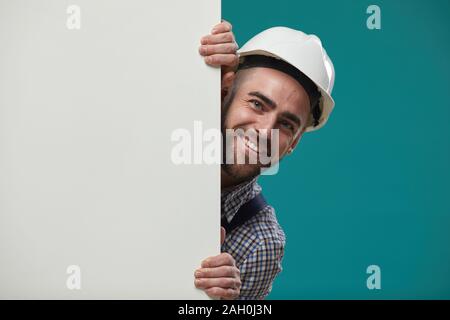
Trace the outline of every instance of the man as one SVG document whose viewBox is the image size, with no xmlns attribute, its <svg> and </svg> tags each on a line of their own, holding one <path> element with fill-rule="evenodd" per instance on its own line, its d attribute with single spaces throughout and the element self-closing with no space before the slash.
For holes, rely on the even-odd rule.
<svg viewBox="0 0 450 320">
<path fill-rule="evenodd" d="M 296 147 L 304 132 L 316 130 L 325 124 L 334 106 L 331 93 L 334 82 L 334 67 L 318 38 L 289 28 L 277 27 L 266 30 L 254 37 L 241 48 L 238 55 L 231 24 L 223 22 L 213 28 L 211 34 L 201 38 L 200 53 L 209 65 L 222 67 L 222 120 L 223 130 L 252 130 L 258 133 L 264 130 L 277 130 L 278 139 L 268 144 L 276 143 L 278 158 L 281 159 Z M 221 165 L 222 209 L 222 225 L 229 229 L 225 237 L 225 229 L 221 227 L 222 254 L 205 259 L 195 274 L 194 286 L 204 290 L 211 298 L 234 299 L 264 299 L 270 292 L 273 280 L 280 271 L 285 244 L 285 236 L 276 218 L 274 209 L 265 203 L 261 195 L 261 190 L 256 180 L 264 166 L 260 163 L 225 163 Z M 259 156 L 259 146 L 244 138 L 241 144 L 233 144 L 231 149 L 226 148 L 225 153 L 232 153 L 233 157 L 242 154 L 246 160 L 252 154 Z"/>
</svg>

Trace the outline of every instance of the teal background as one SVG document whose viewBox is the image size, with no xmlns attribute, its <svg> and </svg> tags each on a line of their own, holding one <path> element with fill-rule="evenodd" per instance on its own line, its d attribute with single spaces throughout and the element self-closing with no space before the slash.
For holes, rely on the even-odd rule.
<svg viewBox="0 0 450 320">
<path fill-rule="evenodd" d="M 318 35 L 335 65 L 336 79 L 333 95 L 336 105 L 329 122 L 322 130 L 305 134 L 294 154 L 282 162 L 279 174 L 259 179 L 266 197 L 276 210 L 278 219 L 288 237 L 282 272 L 276 279 L 269 299 L 450 299 L 450 94 L 448 76 L 450 72 L 450 1 L 350 0 L 331 1 L 267 0 L 222 0 L 222 17 L 232 23 L 238 44 L 242 46 L 251 36 L 271 26 L 283 25 Z M 368 290 L 366 286 L 366 267 L 372 264 L 381 266 L 381 290 Z M 371 3 L 381 7 L 381 30 L 368 30 L 366 9 Z"/>
</svg>

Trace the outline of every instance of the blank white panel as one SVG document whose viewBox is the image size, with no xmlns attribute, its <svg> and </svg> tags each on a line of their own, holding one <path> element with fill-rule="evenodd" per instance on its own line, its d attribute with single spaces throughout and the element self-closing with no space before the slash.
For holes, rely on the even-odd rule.
<svg viewBox="0 0 450 320">
<path fill-rule="evenodd" d="M 220 199 L 219 165 L 174 165 L 171 160 L 171 133 L 178 128 L 193 129 L 194 120 L 202 120 L 204 128 L 220 128 L 220 70 L 206 66 L 198 51 L 200 40 L 220 19 L 220 0 L 68 0 L 0 0 L 0 298 L 119 299 L 206 299 L 205 293 L 194 288 L 192 275 L 202 259 L 219 253 Z M 78 265 L 81 269 L 81 290 L 69 290 L 66 286 L 68 265 Z M 66 25 L 68 5 L 78 5 L 81 11 L 80 29 L 69 30 Z"/>
</svg>

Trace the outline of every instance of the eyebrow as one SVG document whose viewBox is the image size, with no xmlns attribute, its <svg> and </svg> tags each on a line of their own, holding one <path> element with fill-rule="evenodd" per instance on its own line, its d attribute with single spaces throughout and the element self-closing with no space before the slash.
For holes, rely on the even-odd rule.
<svg viewBox="0 0 450 320">
<path fill-rule="evenodd" d="M 256 91 L 253 91 L 248 93 L 249 95 L 258 97 L 259 98 L 265 102 L 269 107 L 273 109 L 277 108 L 277 104 L 271 99 L 265 95 L 260 92 Z"/>
<path fill-rule="evenodd" d="M 264 101 L 267 105 L 273 109 L 277 108 L 277 104 L 271 99 L 265 95 L 260 92 L 256 91 L 253 91 L 248 93 L 249 95 L 257 97 Z M 292 121 L 299 127 L 301 126 L 301 121 L 299 117 L 294 114 L 286 111 L 281 114 L 281 116 L 288 119 Z"/>
</svg>

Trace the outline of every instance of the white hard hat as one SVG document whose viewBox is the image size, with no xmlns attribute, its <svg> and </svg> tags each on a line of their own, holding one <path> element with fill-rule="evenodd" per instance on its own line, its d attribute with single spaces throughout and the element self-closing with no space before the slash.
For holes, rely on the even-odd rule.
<svg viewBox="0 0 450 320">
<path fill-rule="evenodd" d="M 261 55 L 283 60 L 300 71 L 310 79 L 317 87 L 321 95 L 320 106 L 322 113 L 315 126 L 311 123 L 307 125 L 306 131 L 313 131 L 322 127 L 327 121 L 335 103 L 331 96 L 335 77 L 335 73 L 333 64 L 322 45 L 320 39 L 314 35 L 308 35 L 300 31 L 285 27 L 272 27 L 258 34 L 251 39 L 238 50 L 239 57 L 243 57 L 253 55 Z"/>
</svg>

